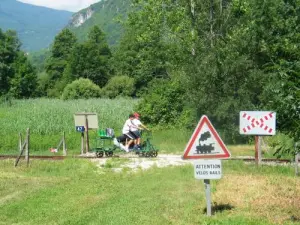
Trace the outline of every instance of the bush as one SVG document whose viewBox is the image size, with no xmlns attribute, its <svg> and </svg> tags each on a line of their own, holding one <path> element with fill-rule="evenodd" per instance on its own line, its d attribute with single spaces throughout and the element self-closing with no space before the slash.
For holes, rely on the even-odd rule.
<svg viewBox="0 0 300 225">
<path fill-rule="evenodd" d="M 74 81 L 70 84 L 69 84 L 65 87 L 63 92 L 62 97 L 63 100 L 72 99 L 83 99 L 100 97 L 101 95 L 101 91 L 100 87 L 95 84 L 90 80 L 88 79 L 81 78 L 79 79 Z"/>
<path fill-rule="evenodd" d="M 295 144 L 295 143 L 294 139 L 287 135 L 283 133 L 279 133 L 274 136 L 268 138 L 268 144 L 273 150 L 274 151 L 273 156 L 274 156 L 278 157 L 276 158 L 289 157 L 293 158 L 296 153 Z"/>
<path fill-rule="evenodd" d="M 109 80 L 107 84 L 103 89 L 103 95 L 104 95 L 110 98 L 114 98 L 118 96 L 131 96 L 134 94 L 135 88 L 135 83 L 134 79 L 127 76 L 114 76 Z"/>
<path fill-rule="evenodd" d="M 136 110 L 142 114 L 143 120 L 146 123 L 156 125 L 164 125 L 162 126 L 171 125 L 186 125 L 191 124 L 194 117 L 192 110 L 187 109 L 184 94 L 184 90 L 182 86 L 179 81 L 173 80 L 174 81 L 166 80 L 156 80 L 151 83 L 148 89 L 149 90 L 147 94 L 145 94 L 142 100 L 138 105 Z"/>
</svg>

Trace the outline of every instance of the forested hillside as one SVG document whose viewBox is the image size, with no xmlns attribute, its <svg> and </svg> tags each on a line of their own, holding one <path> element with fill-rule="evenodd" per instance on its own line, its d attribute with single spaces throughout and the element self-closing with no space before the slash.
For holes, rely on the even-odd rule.
<svg viewBox="0 0 300 225">
<path fill-rule="evenodd" d="M 300 56 L 299 48 L 300 38 L 300 0 L 265 0 L 263 3 L 259 0 L 194 0 L 190 1 L 180 0 L 134 0 L 126 21 L 122 24 L 123 35 L 113 52 L 108 45 L 109 35 L 103 32 L 103 27 L 96 26 L 88 27 L 87 20 L 81 29 L 88 29 L 88 35 L 84 41 L 79 41 L 70 29 L 65 29 L 57 35 L 51 49 L 43 71 L 38 76 L 38 85 L 36 89 L 30 88 L 34 95 L 70 99 L 96 97 L 105 97 L 114 98 L 119 96 L 140 97 L 141 99 L 137 108 L 142 114 L 144 122 L 156 126 L 184 126 L 193 127 L 202 114 L 208 115 L 214 124 L 222 130 L 223 137 L 232 142 L 241 142 L 243 137 L 238 133 L 239 110 L 272 110 L 277 112 L 277 124 L 278 132 L 284 132 L 296 141 L 300 139 Z M 11 84 L 11 88 L 4 88 L 2 94 L 15 93 L 13 78 L 7 71 L 7 76 L 2 74 L 2 78 Z M 92 7 L 106 7 L 110 1 L 103 1 L 102 5 L 98 3 Z M 28 95 L 14 94 L 15 97 L 27 97 Z"/>
<path fill-rule="evenodd" d="M 130 8 L 130 0 L 103 0 L 97 3 L 96 3 L 85 9 L 80 11 L 73 15 L 72 19 L 69 23 L 68 27 L 74 32 L 79 41 L 87 40 L 88 31 L 92 26 L 96 25 L 101 27 L 107 36 L 108 44 L 112 45 L 116 44 L 120 38 L 122 32 L 122 28 L 120 22 L 124 20 Z"/>
<path fill-rule="evenodd" d="M 19 37 L 22 42 L 22 49 L 29 51 L 34 51 L 46 48 L 52 43 L 55 36 L 62 28 L 66 26 L 68 22 L 71 18 L 72 14 L 71 12 L 56 10 L 51 9 L 22 3 L 15 0 L 0 0 L 0 28 L 3 30 L 7 30 L 9 29 L 17 31 Z"/>
</svg>

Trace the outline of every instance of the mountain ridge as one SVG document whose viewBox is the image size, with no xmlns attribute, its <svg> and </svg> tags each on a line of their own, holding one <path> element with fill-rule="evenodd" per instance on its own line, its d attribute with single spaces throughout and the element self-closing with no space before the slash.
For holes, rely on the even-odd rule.
<svg viewBox="0 0 300 225">
<path fill-rule="evenodd" d="M 14 0 L 1 0 L 0 5 L 0 28 L 3 30 L 16 30 L 20 39 L 22 43 L 22 49 L 26 51 L 34 51 L 43 49 L 48 47 L 52 43 L 55 36 L 62 29 L 66 26 L 71 19 L 73 13 L 68 11 L 51 9 L 46 7 L 41 6 L 37 6 L 25 3 Z"/>
<path fill-rule="evenodd" d="M 95 3 L 90 6 L 86 8 L 81 10 L 73 15 L 67 26 L 69 28 L 73 31 L 79 40 L 79 41 L 83 41 L 87 39 L 87 35 L 90 28 L 95 25 L 99 26 L 103 30 L 106 35 L 108 43 L 111 45 L 116 45 L 120 38 L 122 32 L 122 28 L 121 24 L 117 21 L 121 18 L 125 18 L 130 7 L 129 0 L 102 0 L 102 1 Z"/>
</svg>

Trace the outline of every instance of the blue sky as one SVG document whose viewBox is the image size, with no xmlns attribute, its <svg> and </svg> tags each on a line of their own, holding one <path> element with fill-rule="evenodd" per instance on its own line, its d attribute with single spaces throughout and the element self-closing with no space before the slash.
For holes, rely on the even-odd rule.
<svg viewBox="0 0 300 225">
<path fill-rule="evenodd" d="M 101 0 L 18 0 L 18 1 L 35 5 L 48 7 L 50 8 L 62 10 L 66 10 L 74 12 L 76 12 L 82 9 L 87 7 L 92 4 L 96 2 L 98 2 Z"/>
</svg>

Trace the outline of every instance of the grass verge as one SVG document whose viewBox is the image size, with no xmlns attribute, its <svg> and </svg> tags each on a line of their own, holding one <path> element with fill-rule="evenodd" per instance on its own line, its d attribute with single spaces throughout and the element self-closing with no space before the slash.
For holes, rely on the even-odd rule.
<svg viewBox="0 0 300 225">
<path fill-rule="evenodd" d="M 242 162 L 225 161 L 223 165 L 225 175 L 222 179 L 212 182 L 212 197 L 215 215 L 209 219 L 205 214 L 204 182 L 193 179 L 193 166 L 171 167 L 161 169 L 155 168 L 145 171 L 140 171 L 134 174 L 126 172 L 114 173 L 110 167 L 100 168 L 88 160 L 70 159 L 63 161 L 44 161 L 32 160 L 29 169 L 22 165 L 14 169 L 12 160 L 0 161 L 1 170 L 0 177 L 0 224 L 139 224 L 276 224 L 294 224 L 298 222 L 291 220 L 300 218 L 300 179 L 292 176 L 294 170 L 289 167 L 279 167 L 263 166 L 258 168 L 253 165 L 247 165 Z M 111 165 L 119 165 L 120 159 L 115 162 L 111 161 Z"/>
</svg>

